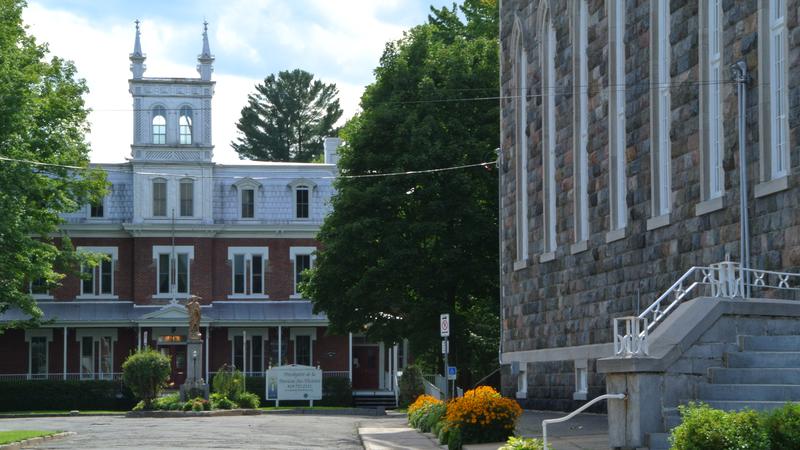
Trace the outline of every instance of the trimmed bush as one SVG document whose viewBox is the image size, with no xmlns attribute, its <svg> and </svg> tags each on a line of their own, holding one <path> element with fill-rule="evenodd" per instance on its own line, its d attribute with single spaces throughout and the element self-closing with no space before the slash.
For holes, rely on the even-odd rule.
<svg viewBox="0 0 800 450">
<path fill-rule="evenodd" d="M 399 388 L 398 399 L 399 407 L 406 407 L 421 395 L 425 393 L 423 381 L 423 375 L 420 369 L 414 365 L 410 365 L 403 370 L 403 374 L 398 381 Z"/>
<path fill-rule="evenodd" d="M 235 401 L 240 408 L 254 409 L 260 407 L 260 400 L 259 396 L 253 393 L 249 392 L 244 392 L 239 394 Z"/>
<path fill-rule="evenodd" d="M 0 381 L 0 411 L 67 410 L 129 410 L 137 403 L 132 391 L 119 381 L 101 380 L 87 380 L 83 381 L 73 380 L 64 381 L 48 380 L 27 380 L 23 381 Z"/>
<path fill-rule="evenodd" d="M 131 354 L 122 365 L 123 373 L 123 381 L 137 397 L 143 400 L 146 409 L 151 409 L 153 401 L 159 394 L 169 378 L 171 369 L 170 365 L 170 361 L 168 357 L 153 349 L 145 349 Z"/>
<path fill-rule="evenodd" d="M 223 409 L 227 410 L 236 408 L 238 405 L 228 398 L 223 395 L 219 393 L 213 393 L 210 397 L 211 409 Z"/>
<path fill-rule="evenodd" d="M 736 412 L 729 412 L 713 409 L 707 405 L 690 403 L 686 406 L 678 406 L 683 421 L 679 426 L 673 429 L 670 439 L 673 450 L 736 450 L 740 449 L 757 450 L 767 450 L 771 448 L 767 432 L 763 426 L 759 414 L 751 410 Z M 772 447 L 776 448 L 793 448 L 791 447 Z"/>
<path fill-rule="evenodd" d="M 152 404 L 152 408 L 156 410 L 180 410 L 184 403 L 180 401 L 180 395 L 175 393 L 155 399 Z"/>
<path fill-rule="evenodd" d="M 764 423 L 765 427 L 770 439 L 773 449 L 800 449 L 800 404 L 794 403 L 788 403 L 781 408 L 771 411 L 766 417 Z"/>
</svg>

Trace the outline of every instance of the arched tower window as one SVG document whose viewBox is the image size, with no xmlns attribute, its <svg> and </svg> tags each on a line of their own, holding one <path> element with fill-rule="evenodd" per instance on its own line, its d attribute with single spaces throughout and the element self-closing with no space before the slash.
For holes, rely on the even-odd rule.
<svg viewBox="0 0 800 450">
<path fill-rule="evenodd" d="M 166 144 L 166 111 L 162 106 L 158 106 L 153 109 L 152 128 L 152 144 Z"/>
<path fill-rule="evenodd" d="M 542 82 L 543 107 L 542 118 L 542 133 L 544 138 L 542 142 L 543 172 L 543 233 L 543 253 L 550 254 L 556 250 L 556 209 L 555 186 L 555 147 L 556 143 L 555 110 L 556 81 L 555 64 L 556 37 L 553 25 L 549 14 L 549 10 L 545 9 L 542 14 L 540 47 Z M 542 255 L 542 261 L 553 256 L 552 255 Z"/>
<path fill-rule="evenodd" d="M 527 184 L 527 136 L 526 132 L 527 124 L 527 53 L 523 45 L 521 26 L 517 20 L 515 24 L 514 55 L 514 69 L 515 81 L 514 104 L 515 114 L 514 118 L 515 134 L 514 138 L 515 192 L 515 198 L 516 210 L 515 214 L 516 236 L 516 261 L 523 261 L 527 259 L 528 251 Z"/>
<path fill-rule="evenodd" d="M 187 106 L 183 106 L 180 110 L 179 125 L 179 143 L 182 145 L 188 145 L 192 144 L 192 111 L 191 107 Z"/>
</svg>

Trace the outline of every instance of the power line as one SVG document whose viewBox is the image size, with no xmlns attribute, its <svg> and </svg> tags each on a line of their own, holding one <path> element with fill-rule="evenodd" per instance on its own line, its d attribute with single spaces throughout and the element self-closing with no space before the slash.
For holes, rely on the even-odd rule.
<svg viewBox="0 0 800 450">
<path fill-rule="evenodd" d="M 0 161 L 12 162 L 44 167 L 55 167 L 72 170 L 77 170 L 90 171 L 95 170 L 99 171 L 141 175 L 170 177 L 181 176 L 181 173 L 170 173 L 160 172 L 138 171 L 108 167 L 88 167 L 42 162 L 39 161 L 11 158 L 0 156 Z M 496 161 L 489 161 L 485 162 L 438 168 L 384 173 L 372 173 L 349 175 L 325 176 L 313 177 L 317 179 L 349 179 L 368 178 L 387 177 L 433 173 L 457 170 L 481 166 L 488 167 L 496 165 Z M 287 176 L 270 176 L 254 177 L 250 176 L 196 175 L 189 175 L 193 178 L 206 179 L 240 179 L 247 178 L 255 180 L 269 180 L 284 179 L 289 180 L 298 178 Z M 256 168 L 264 168 L 264 166 L 250 166 Z"/>
</svg>

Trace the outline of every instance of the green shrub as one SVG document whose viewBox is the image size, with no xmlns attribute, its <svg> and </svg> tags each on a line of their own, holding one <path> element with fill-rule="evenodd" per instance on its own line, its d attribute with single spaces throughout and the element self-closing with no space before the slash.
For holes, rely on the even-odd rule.
<svg viewBox="0 0 800 450">
<path fill-rule="evenodd" d="M 243 392 L 237 397 L 236 402 L 241 408 L 245 408 L 254 409 L 260 407 L 260 400 L 259 396 L 253 393 L 249 392 Z"/>
<path fill-rule="evenodd" d="M 461 429 L 457 427 L 454 427 L 449 429 L 447 436 L 448 440 L 447 441 L 448 450 L 458 450 L 462 449 L 463 445 Z"/>
<path fill-rule="evenodd" d="M 189 401 L 183 403 L 180 409 L 183 411 L 191 411 L 193 406 L 193 402 Z"/>
<path fill-rule="evenodd" d="M 433 427 L 443 419 L 446 413 L 446 405 L 442 402 L 437 404 L 433 404 L 425 410 L 419 420 L 419 427 L 422 432 L 428 432 L 433 430 Z"/>
<path fill-rule="evenodd" d="M 183 406 L 183 402 L 181 402 L 179 394 L 176 393 L 157 398 L 152 402 L 152 408 L 156 410 L 178 410 Z"/>
<path fill-rule="evenodd" d="M 231 400 L 225 396 L 219 393 L 212 393 L 211 396 L 211 409 L 235 409 L 238 405 Z"/>
<path fill-rule="evenodd" d="M 787 403 L 783 407 L 771 411 L 766 417 L 764 423 L 772 445 L 772 449 L 800 449 L 800 404 L 796 403 Z"/>
<path fill-rule="evenodd" d="M 242 373 L 231 366 L 223 365 L 215 375 L 212 382 L 213 391 L 222 395 L 227 398 L 235 401 L 238 397 L 245 389 L 245 379 Z"/>
<path fill-rule="evenodd" d="M 353 405 L 352 387 L 349 378 L 345 377 L 329 377 L 327 378 L 323 378 L 322 385 L 322 400 L 318 401 L 321 406 L 337 406 L 348 407 Z"/>
<path fill-rule="evenodd" d="M 417 397 L 425 393 L 423 381 L 423 375 L 418 366 L 410 365 L 403 370 L 403 374 L 398 381 L 399 388 L 398 399 L 399 407 L 404 408 L 411 404 Z"/>
<path fill-rule="evenodd" d="M 26 380 L 22 381 L 0 381 L 0 411 L 60 410 L 128 410 L 136 405 L 137 401 L 131 390 L 119 381 L 103 380 Z"/>
<path fill-rule="evenodd" d="M 770 450 L 769 437 L 761 422 L 761 418 L 756 412 L 749 410 L 738 412 L 729 412 L 713 409 L 706 404 L 691 404 L 679 407 L 683 422 L 671 432 L 672 450 L 736 450 L 740 449 L 757 450 Z"/>
<path fill-rule="evenodd" d="M 441 426 L 437 435 L 439 442 L 440 445 L 446 445 L 448 444 L 449 436 L 450 429 L 445 421 L 442 426 Z"/>
<path fill-rule="evenodd" d="M 130 355 L 122 365 L 124 382 L 136 396 L 143 400 L 146 409 L 150 409 L 153 401 L 158 395 L 169 378 L 171 370 L 169 358 L 157 351 L 152 349 L 144 349 Z"/>
<path fill-rule="evenodd" d="M 505 445 L 499 448 L 498 450 L 543 450 L 543 442 L 537 439 L 531 438 L 527 439 L 523 437 L 510 437 Z"/>
</svg>

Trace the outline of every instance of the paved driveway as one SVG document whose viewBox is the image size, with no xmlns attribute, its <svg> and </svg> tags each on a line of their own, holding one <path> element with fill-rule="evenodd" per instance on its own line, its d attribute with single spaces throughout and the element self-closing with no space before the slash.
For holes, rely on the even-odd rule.
<svg viewBox="0 0 800 450">
<path fill-rule="evenodd" d="M 353 416 L 264 414 L 257 416 L 187 418 L 137 419 L 115 416 L 107 417 L 68 417 L 46 418 L 0 419 L 0 430 L 23 429 L 36 429 L 74 431 L 77 435 L 36 445 L 36 449 L 136 449 L 205 448 L 228 449 L 297 449 L 314 448 L 337 449 L 363 449 L 357 434 L 358 423 L 370 423 L 374 418 Z"/>
</svg>

